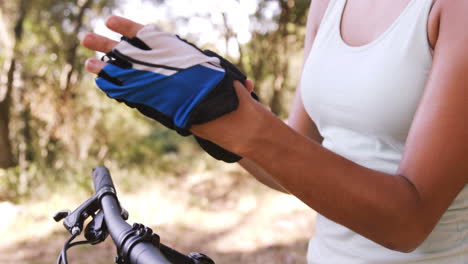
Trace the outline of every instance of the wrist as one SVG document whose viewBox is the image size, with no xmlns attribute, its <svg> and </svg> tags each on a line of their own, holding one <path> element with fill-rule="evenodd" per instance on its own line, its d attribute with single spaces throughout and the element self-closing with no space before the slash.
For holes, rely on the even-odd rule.
<svg viewBox="0 0 468 264">
<path fill-rule="evenodd" d="M 249 120 L 250 125 L 247 134 L 243 136 L 244 140 L 240 140 L 238 145 L 234 147 L 234 152 L 243 157 L 251 159 L 255 159 L 257 156 L 261 156 L 266 150 L 265 148 L 269 146 L 274 145 L 275 137 L 275 133 L 281 129 L 281 126 L 286 126 L 283 122 L 267 109 L 262 105 L 256 102 L 256 106 L 254 110 L 255 114 L 252 115 L 253 119 Z"/>
</svg>

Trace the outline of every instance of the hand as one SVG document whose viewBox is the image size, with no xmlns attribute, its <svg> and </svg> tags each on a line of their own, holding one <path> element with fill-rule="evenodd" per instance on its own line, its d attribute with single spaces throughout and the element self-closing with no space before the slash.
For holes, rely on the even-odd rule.
<svg viewBox="0 0 468 264">
<path fill-rule="evenodd" d="M 252 99 L 250 93 L 253 89 L 253 83 L 248 80 L 245 86 L 238 81 L 233 82 L 239 101 L 238 109 L 205 124 L 192 126 L 192 132 L 198 136 L 209 140 L 229 150 L 242 156 L 245 148 L 243 146 L 248 144 L 250 136 L 254 135 L 255 131 L 259 131 L 260 120 L 255 117 L 255 113 L 261 110 L 266 110 L 263 106 L 256 101 Z"/>
<path fill-rule="evenodd" d="M 132 38 L 135 37 L 138 31 L 143 28 L 143 25 L 127 19 L 117 16 L 110 16 L 106 22 L 106 26 L 113 31 L 119 33 L 128 38 Z M 101 52 L 106 53 L 110 52 L 119 42 L 110 39 L 100 35 L 92 33 L 87 33 L 82 41 L 82 45 L 87 48 L 92 50 Z M 104 62 L 95 58 L 88 58 L 85 63 L 85 69 L 91 73 L 98 74 L 107 63 Z M 246 87 L 249 92 L 253 92 L 253 84 L 250 80 L 246 80 Z"/>
<path fill-rule="evenodd" d="M 143 28 L 143 25 L 121 17 L 115 16 L 110 16 L 106 22 L 106 26 L 113 31 L 121 34 L 129 38 L 135 37 L 138 31 Z M 87 48 L 92 50 L 101 52 L 106 53 L 110 52 L 119 42 L 115 41 L 103 36 L 97 34 L 91 33 L 87 33 L 81 42 L 83 46 Z M 92 58 L 88 58 L 85 63 L 85 69 L 91 73 L 97 74 L 108 64 L 98 59 Z"/>
<path fill-rule="evenodd" d="M 245 136 L 238 139 L 229 136 L 234 131 L 242 131 L 242 126 L 231 122 L 237 122 L 239 118 L 232 118 L 238 115 L 234 112 L 246 112 L 244 111 L 235 111 L 213 121 L 200 125 L 192 126 L 192 132 L 204 138 L 214 142 L 219 143 L 229 149 L 237 149 L 234 145 Z M 144 26 L 124 18 L 113 16 L 106 21 L 106 26 L 112 30 L 128 38 L 133 38 Z M 93 33 L 88 33 L 83 39 L 82 44 L 89 49 L 106 53 L 110 52 L 119 42 L 107 38 Z M 249 101 L 253 101 L 250 97 L 249 92 L 253 91 L 253 85 L 251 81 L 245 81 L 246 87 L 244 87 L 239 81 L 235 85 L 236 93 L 240 96 L 239 100 L 247 99 Z M 89 72 L 97 74 L 107 65 L 106 63 L 96 59 L 91 58 L 86 61 L 85 66 Z M 238 108 L 243 108 L 244 103 L 241 103 Z M 240 89 L 242 94 L 238 94 Z"/>
</svg>

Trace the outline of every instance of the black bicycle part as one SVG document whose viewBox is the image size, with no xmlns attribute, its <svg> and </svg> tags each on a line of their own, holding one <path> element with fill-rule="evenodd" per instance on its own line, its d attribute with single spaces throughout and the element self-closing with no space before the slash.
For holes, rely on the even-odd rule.
<svg viewBox="0 0 468 264">
<path fill-rule="evenodd" d="M 210 258 L 206 255 L 201 253 L 192 253 L 188 256 L 195 260 L 196 264 L 215 264 L 215 262 Z"/>
<path fill-rule="evenodd" d="M 85 231 L 85 236 L 86 240 L 90 242 L 93 245 L 103 242 L 107 237 L 109 234 L 106 227 L 104 217 L 104 213 L 100 210 L 93 218 L 93 220 L 86 226 Z"/>
<path fill-rule="evenodd" d="M 214 263 L 210 258 L 210 262 L 201 261 L 196 258 L 192 258 L 177 251 L 161 243 L 160 243 L 158 234 L 154 234 L 152 230 L 140 224 L 135 224 L 131 226 L 122 219 L 119 206 L 111 177 L 107 168 L 100 166 L 93 171 L 93 178 L 96 194 L 99 198 L 102 210 L 105 216 L 105 222 L 109 232 L 118 250 L 118 256 L 116 259 L 119 264 L 146 264 L 150 263 L 161 264 L 210 264 Z M 102 191 L 106 189 L 110 191 Z"/>
<path fill-rule="evenodd" d="M 62 262 L 62 260 L 64 264 L 68 264 L 67 255 L 67 250 L 76 244 L 77 243 L 71 243 L 79 234 L 80 233 L 76 227 L 72 233 L 72 236 L 66 241 L 60 253 L 56 263 L 59 264 L 63 263 Z"/>
<path fill-rule="evenodd" d="M 118 255 L 115 260 L 118 264 L 200 264 L 215 264 L 208 256 L 198 253 L 192 253 L 188 256 L 181 253 L 161 243 L 158 235 L 154 233 L 152 229 L 140 224 L 135 224 L 131 226 L 124 221 L 128 219 L 128 212 L 121 207 L 118 201 L 117 196 L 109 171 L 104 167 L 97 167 L 93 172 L 93 181 L 96 193 L 76 209 L 72 212 L 68 210 L 62 210 L 54 215 L 54 221 L 64 220 L 63 226 L 70 232 L 71 236 L 65 243 L 57 260 L 57 264 L 68 264 L 67 255 L 67 250 L 75 246 L 85 244 L 97 244 L 104 241 L 107 237 L 110 234 L 117 248 Z M 73 240 L 82 233 L 84 222 L 90 217 L 94 218 L 88 224 L 85 229 L 85 236 L 86 240 L 72 243 Z"/>
</svg>

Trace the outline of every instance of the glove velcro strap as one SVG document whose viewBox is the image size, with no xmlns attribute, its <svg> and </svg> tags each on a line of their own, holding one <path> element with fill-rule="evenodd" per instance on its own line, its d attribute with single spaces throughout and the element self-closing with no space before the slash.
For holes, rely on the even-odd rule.
<svg viewBox="0 0 468 264">
<path fill-rule="evenodd" d="M 226 74 L 224 79 L 214 88 L 210 92 L 193 110 L 189 119 L 188 126 L 189 127 L 194 124 L 202 124 L 213 120 L 221 116 L 231 112 L 237 109 L 239 102 L 235 91 L 233 85 L 233 81 L 232 77 Z"/>
<path fill-rule="evenodd" d="M 188 126 L 189 127 L 193 124 L 200 124 L 211 121 L 221 116 L 236 110 L 239 104 L 236 92 L 233 86 L 234 79 L 245 83 L 247 77 L 231 63 L 213 51 L 206 50 L 202 52 L 209 57 L 217 57 L 220 61 L 221 66 L 224 68 L 226 73 L 224 78 L 217 86 L 213 88 L 203 101 L 200 102 L 198 106 L 193 109 Z"/>
<path fill-rule="evenodd" d="M 208 140 L 199 137 L 194 135 L 195 138 L 200 147 L 213 157 L 218 160 L 224 161 L 228 163 L 234 163 L 239 161 L 243 158 L 242 157 L 221 147 L 218 145 Z M 259 101 L 259 98 L 253 91 L 250 96 L 257 101 Z"/>
<path fill-rule="evenodd" d="M 224 161 L 228 163 L 232 163 L 237 162 L 242 159 L 242 157 L 221 147 L 210 141 L 199 137 L 195 136 L 195 138 L 200 147 L 208 153 L 215 159 Z"/>
</svg>

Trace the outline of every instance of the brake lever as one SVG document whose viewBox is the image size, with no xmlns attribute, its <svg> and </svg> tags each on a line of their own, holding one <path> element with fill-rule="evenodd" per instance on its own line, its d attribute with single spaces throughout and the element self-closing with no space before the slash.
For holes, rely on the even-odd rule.
<svg viewBox="0 0 468 264">
<path fill-rule="evenodd" d="M 57 222 L 61 221 L 62 220 L 68 216 L 71 212 L 70 210 L 64 209 L 65 210 L 61 210 L 54 214 L 53 219 Z"/>
<path fill-rule="evenodd" d="M 70 234 L 74 234 L 78 232 L 79 235 L 82 232 L 84 223 L 88 217 L 93 216 L 99 209 L 99 200 L 97 195 L 94 195 L 86 201 L 73 211 L 67 210 L 62 210 L 54 215 L 54 221 L 58 222 L 64 219 L 63 223 L 64 227 L 68 230 Z"/>
</svg>

